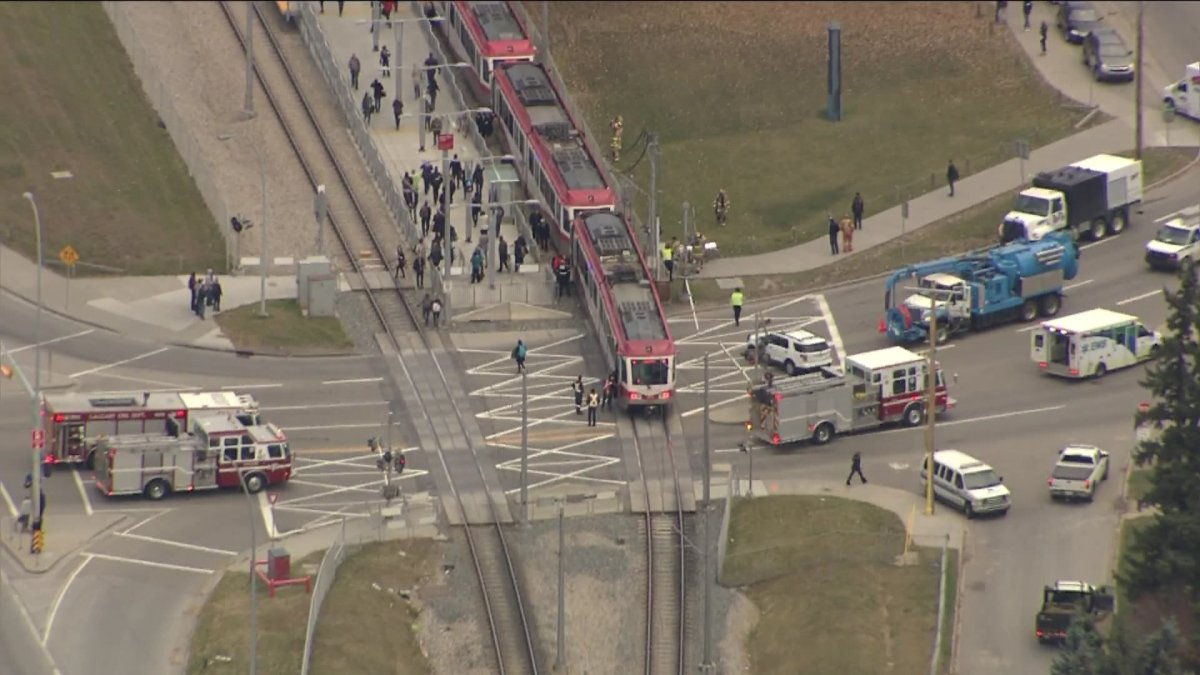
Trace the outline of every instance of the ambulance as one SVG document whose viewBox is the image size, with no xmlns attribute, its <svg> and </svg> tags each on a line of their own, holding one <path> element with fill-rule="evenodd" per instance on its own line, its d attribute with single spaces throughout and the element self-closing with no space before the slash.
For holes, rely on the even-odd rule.
<svg viewBox="0 0 1200 675">
<path fill-rule="evenodd" d="M 1100 378 L 1112 370 L 1128 367 L 1153 358 L 1157 355 L 1162 343 L 1161 335 L 1143 325 L 1137 317 L 1102 308 L 1098 308 L 1044 322 L 1031 336 L 1031 357 L 1042 372 L 1051 375 L 1076 379 L 1092 377 Z"/>
</svg>

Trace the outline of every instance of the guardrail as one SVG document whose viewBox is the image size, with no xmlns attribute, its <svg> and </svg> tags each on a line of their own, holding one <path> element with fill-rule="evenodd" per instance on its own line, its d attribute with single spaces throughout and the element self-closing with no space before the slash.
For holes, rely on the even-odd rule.
<svg viewBox="0 0 1200 675">
<path fill-rule="evenodd" d="M 311 660 L 314 644 L 315 633 L 322 605 L 326 595 L 335 580 L 338 569 L 345 558 L 345 528 L 346 522 L 343 518 L 341 531 L 337 539 L 325 553 L 319 566 L 311 597 L 306 629 L 303 656 L 301 670 L 301 675 L 309 675 Z"/>
</svg>

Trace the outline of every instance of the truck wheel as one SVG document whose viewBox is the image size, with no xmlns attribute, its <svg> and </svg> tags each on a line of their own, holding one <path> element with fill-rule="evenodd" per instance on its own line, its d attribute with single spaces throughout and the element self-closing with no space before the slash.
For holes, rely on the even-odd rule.
<svg viewBox="0 0 1200 675">
<path fill-rule="evenodd" d="M 919 404 L 914 404 L 906 408 L 903 414 L 903 425 L 910 427 L 915 427 L 920 425 L 925 419 L 925 415 L 923 407 Z"/>
<path fill-rule="evenodd" d="M 1095 370 L 1094 377 L 1098 379 L 1103 378 L 1107 373 L 1107 367 L 1103 362 L 1097 365 Z"/>
<path fill-rule="evenodd" d="M 1123 210 L 1121 210 L 1114 214 L 1108 225 L 1108 235 L 1117 235 L 1124 231 L 1127 225 L 1128 219 L 1127 213 Z"/>
<path fill-rule="evenodd" d="M 151 500 L 156 501 L 163 499 L 170 491 L 170 486 L 166 480 L 162 479 L 154 479 L 147 484 L 144 489 L 144 493 L 147 498 Z"/>
<path fill-rule="evenodd" d="M 794 376 L 798 373 L 796 366 L 791 360 L 787 360 L 784 365 L 785 372 L 790 376 Z"/>
<path fill-rule="evenodd" d="M 247 491 L 252 494 L 255 494 L 261 491 L 266 485 L 266 480 L 264 475 L 260 473 L 250 473 L 245 478 L 245 483 Z"/>
<path fill-rule="evenodd" d="M 815 444 L 820 445 L 826 444 L 833 438 L 834 432 L 832 424 L 825 422 L 817 426 L 813 433 L 812 439 Z"/>
<path fill-rule="evenodd" d="M 1092 222 L 1090 230 L 1090 237 L 1094 242 L 1103 239 L 1107 230 L 1107 225 L 1104 219 L 1098 218 Z"/>
<path fill-rule="evenodd" d="M 1032 299 L 1024 301 L 1020 311 L 1020 316 L 1021 320 L 1026 322 L 1034 320 L 1037 316 L 1038 312 L 1038 305 L 1036 301 Z"/>
<path fill-rule="evenodd" d="M 1043 317 L 1052 317 L 1058 314 L 1061 307 L 1061 298 L 1056 294 L 1051 294 L 1042 297 L 1039 301 L 1040 308 L 1040 312 Z"/>
</svg>

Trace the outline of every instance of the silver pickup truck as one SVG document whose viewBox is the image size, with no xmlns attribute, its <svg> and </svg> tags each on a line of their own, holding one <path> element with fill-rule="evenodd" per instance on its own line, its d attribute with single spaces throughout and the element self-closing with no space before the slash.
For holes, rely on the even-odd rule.
<svg viewBox="0 0 1200 675">
<path fill-rule="evenodd" d="M 1086 445 L 1070 445 L 1059 452 L 1058 460 L 1053 469 L 1048 482 L 1051 499 L 1081 499 L 1092 501 L 1100 482 L 1108 479 L 1109 469 L 1109 454 L 1096 446 Z"/>
</svg>

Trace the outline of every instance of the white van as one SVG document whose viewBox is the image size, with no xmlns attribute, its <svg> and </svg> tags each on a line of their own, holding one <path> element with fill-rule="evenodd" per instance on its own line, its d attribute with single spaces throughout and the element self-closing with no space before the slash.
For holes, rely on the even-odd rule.
<svg viewBox="0 0 1200 675">
<path fill-rule="evenodd" d="M 996 513 L 1006 514 L 1011 505 L 1011 493 L 995 470 L 985 463 L 957 450 L 941 450 L 934 453 L 934 494 L 936 498 L 962 510 L 968 519 L 978 514 Z M 927 462 L 923 459 L 921 465 L 921 482 L 923 490 L 927 489 Z"/>
</svg>

